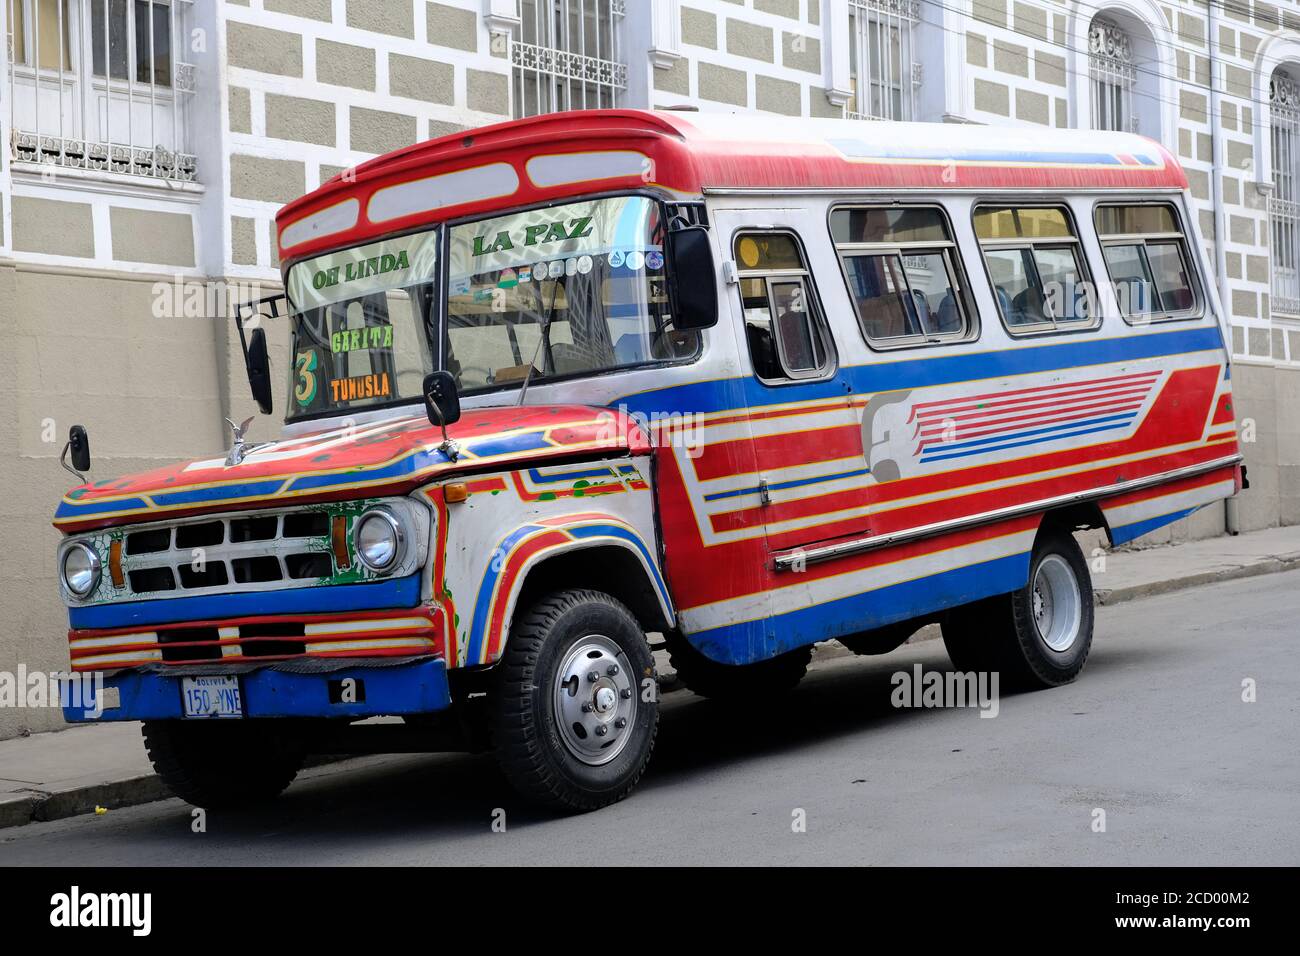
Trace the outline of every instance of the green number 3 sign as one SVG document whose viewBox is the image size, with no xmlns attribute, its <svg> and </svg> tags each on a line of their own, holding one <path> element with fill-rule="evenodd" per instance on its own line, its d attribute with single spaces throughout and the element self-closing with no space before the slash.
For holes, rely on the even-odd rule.
<svg viewBox="0 0 1300 956">
<path fill-rule="evenodd" d="M 318 379 L 315 373 L 318 363 L 318 353 L 314 350 L 298 352 L 295 364 L 297 379 L 294 392 L 296 401 L 302 406 L 309 406 L 317 395 L 318 387 Z"/>
</svg>

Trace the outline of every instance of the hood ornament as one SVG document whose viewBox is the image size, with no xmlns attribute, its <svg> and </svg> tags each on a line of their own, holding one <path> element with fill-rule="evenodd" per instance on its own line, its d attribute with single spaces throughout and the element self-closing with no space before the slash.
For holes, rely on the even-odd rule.
<svg viewBox="0 0 1300 956">
<path fill-rule="evenodd" d="M 244 439 L 245 432 L 254 419 L 254 416 L 250 416 L 238 425 L 232 420 L 228 418 L 224 419 L 231 428 L 233 433 L 231 446 L 225 460 L 225 467 L 231 467 L 241 464 L 248 453 L 267 446 L 268 442 L 248 446 Z"/>
</svg>

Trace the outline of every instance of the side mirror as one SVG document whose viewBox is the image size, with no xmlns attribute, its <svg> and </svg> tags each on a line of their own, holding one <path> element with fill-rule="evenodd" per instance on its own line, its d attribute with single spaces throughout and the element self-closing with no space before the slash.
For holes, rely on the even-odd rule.
<svg viewBox="0 0 1300 956">
<path fill-rule="evenodd" d="M 716 270 L 707 227 L 694 225 L 671 230 L 666 234 L 665 249 L 671 288 L 674 328 L 685 331 L 711 328 L 718 322 L 718 304 L 716 288 Z"/>
<path fill-rule="evenodd" d="M 265 331 L 259 327 L 251 332 L 246 358 L 247 372 L 253 397 L 261 412 L 268 415 L 272 413 L 273 407 L 271 376 Z"/>
<path fill-rule="evenodd" d="M 454 376 L 446 370 L 439 370 L 426 376 L 423 383 L 423 392 L 428 416 L 431 423 L 443 427 L 456 422 L 462 417 L 457 386 Z"/>
<path fill-rule="evenodd" d="M 87 432 L 84 426 L 78 424 L 71 426 L 69 434 L 68 447 L 73 468 L 78 472 L 83 473 L 90 471 L 91 459 Z"/>
</svg>

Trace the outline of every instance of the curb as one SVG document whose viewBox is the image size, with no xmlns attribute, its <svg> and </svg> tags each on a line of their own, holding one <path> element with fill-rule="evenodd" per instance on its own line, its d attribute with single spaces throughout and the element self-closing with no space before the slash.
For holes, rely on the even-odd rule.
<svg viewBox="0 0 1300 956">
<path fill-rule="evenodd" d="M 41 791 L 19 792 L 0 797 L 0 830 L 36 822 L 47 822 L 91 813 L 100 805 L 114 810 L 169 798 L 173 795 L 158 776 L 150 774 L 119 781 L 100 783 L 51 793 Z M 1300 569 L 1300 553 L 1269 557 L 1246 564 L 1123 588 L 1093 590 L 1097 605 L 1107 606 L 1210 584 Z M 813 663 L 853 656 L 851 651 L 833 644 L 815 646 Z M 910 639 L 910 643 L 938 638 L 937 629 L 926 627 Z M 667 676 L 663 692 L 680 689 L 683 685 L 672 674 Z M 318 763 L 334 763 L 336 759 L 325 758 Z M 315 760 L 307 766 L 318 765 Z"/>
<path fill-rule="evenodd" d="M 158 776 L 150 774 L 124 780 L 93 784 L 55 792 L 33 791 L 29 793 L 19 793 L 0 799 L 0 829 L 36 822 L 46 822 L 94 812 L 97 806 L 122 808 L 169 798 L 172 794 Z"/>
<path fill-rule="evenodd" d="M 1272 556 L 1242 565 L 1225 567 L 1210 571 L 1123 588 L 1093 590 L 1097 605 L 1108 606 L 1145 597 L 1160 595 L 1210 584 L 1300 569 L 1300 553 L 1280 556 Z"/>
</svg>

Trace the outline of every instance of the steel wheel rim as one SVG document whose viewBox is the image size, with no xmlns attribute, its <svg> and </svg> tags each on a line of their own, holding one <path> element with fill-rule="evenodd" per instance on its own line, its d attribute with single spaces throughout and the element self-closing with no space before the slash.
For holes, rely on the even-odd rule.
<svg viewBox="0 0 1300 956">
<path fill-rule="evenodd" d="M 1030 595 L 1034 625 L 1040 639 L 1052 650 L 1059 653 L 1068 650 L 1078 638 L 1082 619 L 1082 597 L 1077 577 L 1069 563 L 1061 555 L 1049 554 L 1039 562 L 1032 581 Z"/>
<path fill-rule="evenodd" d="M 564 747 L 577 759 L 588 766 L 601 766 L 615 759 L 628 744 L 635 722 L 637 700 L 630 663 L 626 655 L 616 642 L 603 635 L 593 634 L 582 637 L 568 652 L 556 672 L 553 687 L 554 716 Z"/>
</svg>

